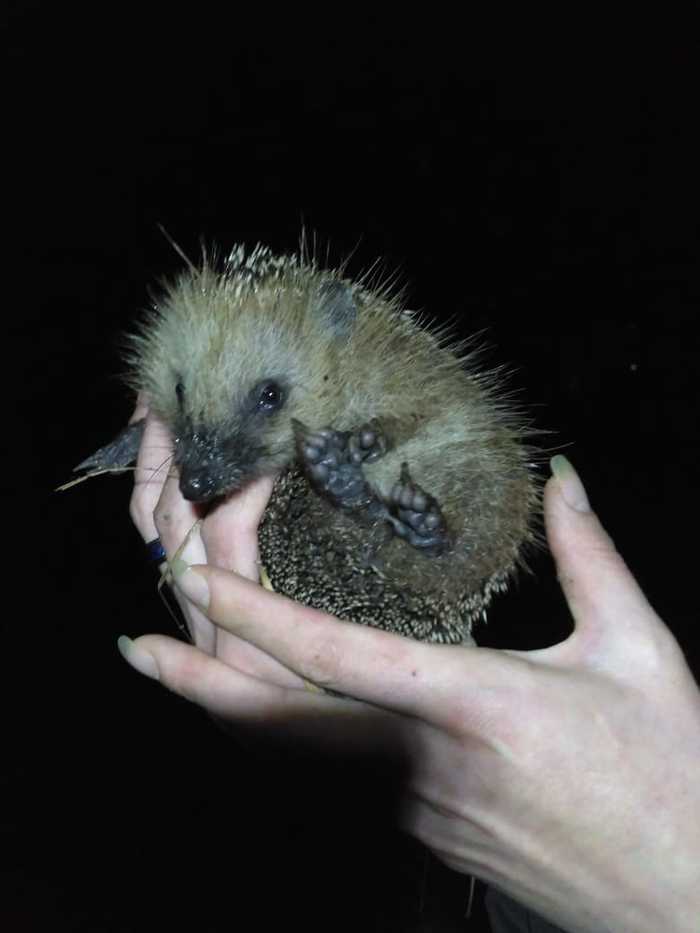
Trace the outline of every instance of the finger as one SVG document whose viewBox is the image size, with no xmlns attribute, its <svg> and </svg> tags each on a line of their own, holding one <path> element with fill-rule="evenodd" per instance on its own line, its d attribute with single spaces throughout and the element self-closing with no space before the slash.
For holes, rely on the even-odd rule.
<svg viewBox="0 0 700 933">
<path fill-rule="evenodd" d="M 197 507 L 182 496 L 177 475 L 173 473 L 165 480 L 154 514 L 154 526 L 171 563 L 175 560 L 190 563 L 232 564 L 245 570 L 252 579 L 257 581 L 257 523 L 269 496 L 272 480 L 265 479 L 216 506 L 202 523 L 198 521 Z M 206 616 L 176 590 L 176 594 L 195 644 L 209 654 L 214 654 L 231 667 L 281 686 L 300 686 L 301 680 L 277 661 L 243 640 L 216 628 Z"/>
<path fill-rule="evenodd" d="M 158 680 L 167 688 L 230 723 L 261 726 L 275 733 L 297 738 L 311 739 L 330 748 L 347 751 L 350 743 L 363 750 L 374 744 L 385 749 L 387 737 L 400 731 L 401 725 L 386 714 L 353 701 L 300 689 L 287 689 L 234 671 L 218 660 L 182 642 L 162 636 L 148 635 L 132 641 L 122 635 L 118 643 L 120 651 L 129 664 L 141 673 Z"/>
<path fill-rule="evenodd" d="M 251 579 L 258 581 L 256 524 L 269 496 L 272 481 L 265 480 L 217 505 L 203 522 L 198 522 L 196 506 L 182 497 L 177 478 L 174 474 L 166 479 L 155 513 L 155 525 L 169 559 L 189 563 L 230 563 L 247 571 Z M 210 619 L 176 590 L 177 596 L 196 645 L 238 670 L 282 686 L 300 686 L 300 679 L 277 661 L 243 640 L 213 626 Z"/>
<path fill-rule="evenodd" d="M 250 484 L 218 505 L 207 517 L 202 530 L 202 536 L 207 556 L 207 563 L 232 571 L 251 580 L 257 581 L 259 577 L 259 565 L 257 532 L 259 523 L 270 496 L 274 482 L 274 477 L 264 477 Z M 197 563 L 201 561 L 187 560 L 188 563 Z"/>
<path fill-rule="evenodd" d="M 197 517 L 192 508 L 176 510 L 177 523 L 165 522 L 168 532 L 161 536 L 157 527 L 155 515 L 167 487 L 167 494 L 162 507 L 169 514 L 168 509 L 173 500 L 180 506 L 175 494 L 177 481 L 171 469 L 172 455 L 172 443 L 170 435 L 164 424 L 152 413 L 147 411 L 145 428 L 134 477 L 134 487 L 130 504 L 130 513 L 133 521 L 146 543 L 159 538 L 169 556 L 173 555 L 183 541 L 187 542 L 185 559 L 189 561 L 202 561 L 206 559 L 204 548 L 196 531 L 188 538 L 187 533 L 196 526 Z M 215 629 L 207 618 L 197 609 L 189 605 L 176 593 L 191 636 L 198 647 L 211 653 L 215 650 L 216 636 Z M 132 419 L 144 414 L 145 401 L 140 395 Z"/>
<path fill-rule="evenodd" d="M 174 560 L 206 562 L 206 552 L 201 536 L 201 526 L 195 505 L 185 500 L 180 491 L 177 473 L 172 472 L 165 480 L 153 514 L 154 527 L 168 558 L 169 568 Z M 175 594 L 185 619 L 190 636 L 197 647 L 208 654 L 216 654 L 217 632 L 211 621 L 198 608 L 182 597 L 181 593 L 175 589 Z"/>
<path fill-rule="evenodd" d="M 153 413 L 148 412 L 143 436 L 134 473 L 134 487 L 130 502 L 130 515 L 136 527 L 146 542 L 153 540 L 157 535 L 153 515 L 171 466 L 172 456 L 172 442 L 167 429 Z"/>
<path fill-rule="evenodd" d="M 301 605 L 283 596 L 269 592 L 237 576 L 212 567 L 199 566 L 179 572 L 174 582 L 194 601 L 204 606 L 210 619 L 227 630 L 238 635 L 272 656 L 305 679 L 322 687 L 399 712 L 414 715 L 439 724 L 447 724 L 457 720 L 465 708 L 474 707 L 482 685 L 487 691 L 503 681 L 504 673 L 517 666 L 513 659 L 480 649 L 423 644 L 394 634 L 338 620 L 327 614 Z"/>
<path fill-rule="evenodd" d="M 144 419 L 147 416 L 149 408 L 149 400 L 144 392 L 138 392 L 134 410 L 127 424 L 132 424 Z"/>
<path fill-rule="evenodd" d="M 318 700 L 326 699 L 323 695 L 299 690 L 288 693 L 285 689 L 248 676 L 230 668 L 219 660 L 182 641 L 159 635 L 149 635 L 132 640 L 121 638 L 118 644 L 122 655 L 139 672 L 158 680 L 170 690 L 220 716 L 226 716 L 232 713 L 243 721 L 264 721 L 289 705 L 290 709 L 307 708 L 309 703 L 318 705 Z"/>
<path fill-rule="evenodd" d="M 552 460 L 553 476 L 546 485 L 544 497 L 545 519 L 549 544 L 556 563 L 558 576 L 575 623 L 576 631 L 571 643 L 578 651 L 582 645 L 611 660 L 623 658 L 629 660 L 633 644 L 644 654 L 664 627 L 640 588 L 611 539 L 590 507 L 583 485 L 571 464 L 559 455 Z M 640 640 L 641 633 L 648 637 Z"/>
<path fill-rule="evenodd" d="M 304 686 L 303 679 L 280 663 L 277 659 L 264 652 L 259 648 L 239 637 L 212 624 L 210 620 L 205 616 L 207 623 L 214 631 L 214 654 L 224 663 L 233 669 L 281 687 L 291 687 L 300 688 Z"/>
<path fill-rule="evenodd" d="M 272 489 L 274 478 L 265 477 L 250 484 L 218 505 L 207 517 L 202 527 L 202 537 L 207 557 L 206 561 L 184 556 L 188 563 L 206 563 L 235 572 L 257 583 L 259 576 L 259 566 L 257 529 Z M 301 686 L 303 681 L 272 657 L 240 638 L 216 626 L 216 653 L 221 659 L 240 670 L 282 686 Z"/>
<path fill-rule="evenodd" d="M 198 511 L 195 504 L 185 499 L 179 488 L 179 477 L 173 472 L 164 480 L 159 498 L 155 507 L 153 517 L 155 528 L 170 562 L 177 557 L 187 562 L 194 560 L 206 561 L 206 553 L 201 536 Z"/>
</svg>

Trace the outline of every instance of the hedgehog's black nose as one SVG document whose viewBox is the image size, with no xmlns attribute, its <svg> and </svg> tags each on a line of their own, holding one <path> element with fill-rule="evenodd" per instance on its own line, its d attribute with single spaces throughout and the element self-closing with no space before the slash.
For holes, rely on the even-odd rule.
<svg viewBox="0 0 700 933">
<path fill-rule="evenodd" d="M 185 499 L 195 502 L 206 502 L 213 498 L 216 494 L 215 484 L 211 475 L 205 471 L 201 470 L 197 471 L 191 471 L 181 467 L 180 479 L 179 482 L 180 489 Z"/>
</svg>

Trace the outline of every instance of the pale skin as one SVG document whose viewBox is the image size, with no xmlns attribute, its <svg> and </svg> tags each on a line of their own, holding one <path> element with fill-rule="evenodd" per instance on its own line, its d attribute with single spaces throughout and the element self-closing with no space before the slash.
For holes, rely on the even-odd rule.
<svg viewBox="0 0 700 933">
<path fill-rule="evenodd" d="M 571 933 L 687 933 L 700 931 L 700 694 L 673 634 L 655 613 L 590 507 L 578 476 L 564 458 L 556 458 L 544 501 L 547 538 L 576 628 L 566 640 L 548 649 L 525 652 L 425 645 L 395 635 L 342 622 L 267 591 L 258 584 L 256 529 L 273 482 L 263 478 L 213 511 L 194 531 L 196 508 L 180 496 L 175 476 L 166 476 L 170 441 L 163 426 L 149 416 L 136 474 L 130 513 L 145 541 L 159 536 L 171 560 L 189 532 L 188 542 L 174 563 L 176 591 L 195 645 L 153 634 L 119 642 L 124 656 L 138 670 L 235 727 L 250 727 L 321 746 L 385 747 L 392 742 L 410 758 L 411 776 L 403 810 L 403 826 L 455 870 L 481 877 Z M 310 688 L 315 683 L 354 699 L 330 696 Z M 134 418 L 147 412 L 141 400 Z"/>
</svg>

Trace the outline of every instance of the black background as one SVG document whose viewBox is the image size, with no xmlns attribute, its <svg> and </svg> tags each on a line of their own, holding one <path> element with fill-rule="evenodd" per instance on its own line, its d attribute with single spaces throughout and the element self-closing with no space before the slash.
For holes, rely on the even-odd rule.
<svg viewBox="0 0 700 933">
<path fill-rule="evenodd" d="M 302 224 L 319 235 L 337 261 L 353 250 L 352 273 L 380 258 L 408 284 L 409 303 L 439 318 L 455 318 L 463 334 L 484 330 L 492 362 L 513 364 L 512 382 L 551 446 L 563 449 L 580 471 L 594 505 L 655 607 L 676 633 L 697 673 L 700 661 L 695 625 L 695 484 L 698 342 L 697 52 L 689 24 L 553 22 L 470 21 L 466 26 L 429 10 L 410 16 L 236 10 L 215 4 L 185 11 L 23 3 L 6 13 L 5 178 L 7 384 L 4 411 L 7 501 L 18 509 L 5 524 L 7 602 L 4 643 L 6 752 L 2 795 L 3 863 L 0 927 L 11 930 L 273 929 L 292 922 L 310 930 L 482 929 L 481 888 L 471 925 L 464 923 L 467 883 L 414 851 L 392 829 L 392 794 L 379 774 L 338 762 L 279 757 L 256 745 L 241 746 L 215 729 L 201 712 L 132 672 L 116 653 L 117 635 L 172 630 L 127 514 L 129 478 L 94 480 L 60 495 L 53 492 L 75 463 L 115 434 L 129 414 L 130 400 L 119 382 L 118 337 L 148 300 L 148 286 L 181 263 L 158 229 L 161 223 L 189 255 L 197 256 L 200 235 L 224 245 L 262 240 L 280 252 L 296 248 Z M 482 644 L 526 648 L 556 642 L 570 629 L 550 560 L 544 552 L 478 635 Z"/>
</svg>

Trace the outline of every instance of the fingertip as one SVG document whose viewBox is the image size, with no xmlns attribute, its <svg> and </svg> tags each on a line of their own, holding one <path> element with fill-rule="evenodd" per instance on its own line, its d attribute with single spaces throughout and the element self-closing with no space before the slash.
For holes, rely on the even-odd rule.
<svg viewBox="0 0 700 933">
<path fill-rule="evenodd" d="M 644 654 L 647 638 L 640 640 L 640 633 L 658 625 L 658 618 L 616 545 L 595 512 L 583 505 L 580 495 L 587 496 L 579 478 L 569 463 L 552 463 L 553 475 L 545 487 L 544 506 L 547 536 L 561 586 L 576 627 L 572 643 L 606 656 L 606 664 L 614 657 L 630 663 L 633 654 Z M 574 496 L 573 503 L 567 500 L 567 494 Z"/>
<path fill-rule="evenodd" d="M 579 512 L 586 513 L 591 512 L 591 506 L 583 482 L 572 464 L 565 456 L 559 454 L 551 458 L 550 466 L 555 487 L 561 498 L 567 506 Z"/>
<path fill-rule="evenodd" d="M 134 410 L 129 420 L 129 424 L 139 421 L 145 418 L 148 414 L 150 402 L 148 397 L 145 392 L 141 391 L 137 394 Z"/>
<path fill-rule="evenodd" d="M 559 454 L 551 460 L 552 475 L 545 485 L 543 503 L 546 532 L 551 551 L 558 564 L 574 545 L 578 548 L 586 544 L 597 549 L 616 551 L 614 543 L 591 507 L 586 490 L 578 474 L 569 460 Z"/>
<path fill-rule="evenodd" d="M 126 659 L 142 673 L 155 678 L 154 669 L 158 672 L 157 678 L 163 686 L 175 693 L 200 705 L 207 706 L 211 698 L 212 686 L 220 682 L 224 672 L 231 673 L 219 660 L 197 647 L 181 640 L 162 635 L 143 635 L 129 644 L 123 643 L 127 652 Z M 151 658 L 152 663 L 146 661 L 145 657 Z M 140 663 L 146 668 L 137 667 Z"/>
<path fill-rule="evenodd" d="M 160 680 L 160 672 L 155 656 L 141 645 L 129 638 L 128 636 L 123 635 L 118 638 L 117 642 L 118 650 L 129 665 L 143 675 L 156 680 Z"/>
<path fill-rule="evenodd" d="M 205 612 L 208 610 L 210 602 L 210 592 L 206 565 L 200 565 L 193 567 L 180 558 L 175 558 L 170 565 L 175 585 L 186 598 Z"/>
</svg>

